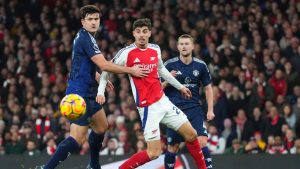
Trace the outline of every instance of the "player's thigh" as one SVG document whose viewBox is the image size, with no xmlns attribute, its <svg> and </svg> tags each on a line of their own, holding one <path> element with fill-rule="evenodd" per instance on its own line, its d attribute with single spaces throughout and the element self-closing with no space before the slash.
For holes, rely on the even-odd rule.
<svg viewBox="0 0 300 169">
<path fill-rule="evenodd" d="M 207 130 L 206 126 L 204 122 L 202 111 L 200 108 L 196 107 L 195 108 L 191 108 L 191 109 L 184 110 L 185 113 L 190 114 L 194 114 L 191 116 L 188 115 L 188 118 L 190 122 L 191 123 L 193 128 L 197 131 L 198 136 L 207 136 Z"/>
<path fill-rule="evenodd" d="M 162 102 L 161 108 L 162 107 L 168 108 L 164 111 L 166 111 L 166 113 L 164 117 L 161 122 L 167 126 L 167 127 L 172 129 L 175 131 L 177 131 L 184 123 L 188 122 L 188 120 L 185 114 L 177 107 L 172 103 L 171 102 L 166 96 Z"/>
<path fill-rule="evenodd" d="M 160 133 L 159 124 L 162 119 L 163 119 L 165 112 L 161 110 L 161 107 L 157 104 L 158 102 L 146 107 L 138 107 L 138 112 L 139 112 L 142 124 L 142 127 L 144 131 L 144 136 L 146 141 L 159 140 L 160 140 Z"/>
<path fill-rule="evenodd" d="M 197 137 L 197 133 L 195 129 L 194 129 L 189 121 L 186 122 L 180 126 L 178 130 L 177 131 L 178 133 L 184 137 L 185 141 L 191 141 L 196 139 Z"/>
<path fill-rule="evenodd" d="M 107 130 L 108 126 L 107 120 L 105 112 L 103 108 L 102 108 L 96 112 L 92 117 L 90 123 L 90 125 L 94 132 L 99 133 L 97 134 L 103 133 Z"/>
<path fill-rule="evenodd" d="M 150 158 L 153 159 L 158 158 L 162 151 L 161 146 L 161 140 L 153 140 L 151 141 L 147 141 L 147 152 Z"/>
<path fill-rule="evenodd" d="M 86 112 L 83 116 L 78 119 L 74 121 L 71 121 L 71 123 L 74 123 L 81 126 L 89 126 L 93 116 L 95 114 L 102 108 L 101 105 L 96 102 L 94 98 L 90 97 L 84 97 L 84 99 L 86 103 Z"/>
<path fill-rule="evenodd" d="M 81 145 L 86 141 L 87 137 L 88 128 L 90 127 L 86 126 L 81 126 L 74 123 L 72 123 L 70 127 L 70 136 L 74 138 L 77 142 L 77 143 Z"/>
</svg>

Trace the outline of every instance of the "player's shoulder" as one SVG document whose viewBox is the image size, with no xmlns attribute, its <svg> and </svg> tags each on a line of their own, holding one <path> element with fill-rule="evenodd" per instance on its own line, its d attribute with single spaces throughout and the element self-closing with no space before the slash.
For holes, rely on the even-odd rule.
<svg viewBox="0 0 300 169">
<path fill-rule="evenodd" d="M 123 48 L 118 51 L 114 58 L 115 59 L 119 58 L 121 55 L 127 54 L 131 51 L 137 48 L 135 44 L 134 43 L 132 44 L 127 46 Z"/>
<path fill-rule="evenodd" d="M 172 58 L 168 60 L 164 63 L 164 65 L 171 64 L 173 64 L 177 62 L 178 60 L 179 62 L 179 58 L 177 57 L 173 57 L 175 58 Z"/>
<path fill-rule="evenodd" d="M 205 62 L 204 61 L 197 58 L 192 59 L 195 60 L 193 61 L 202 66 L 207 66 Z"/>
<path fill-rule="evenodd" d="M 124 52 L 130 52 L 132 50 L 137 48 L 135 44 L 133 44 L 135 43 L 131 44 L 119 50 L 118 53 L 120 54 Z"/>
<path fill-rule="evenodd" d="M 91 41 L 92 43 L 96 43 L 96 38 L 95 40 L 94 36 L 91 35 L 88 31 L 83 28 L 78 32 L 78 34 L 79 38 L 83 40 Z"/>
<path fill-rule="evenodd" d="M 158 45 L 154 43 L 148 43 L 148 47 L 156 50 L 160 50 L 160 49 L 159 45 Z"/>
</svg>

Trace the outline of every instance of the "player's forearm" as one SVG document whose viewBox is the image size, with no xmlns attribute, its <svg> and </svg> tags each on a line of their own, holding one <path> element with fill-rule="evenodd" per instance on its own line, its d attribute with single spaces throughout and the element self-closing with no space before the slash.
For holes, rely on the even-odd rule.
<svg viewBox="0 0 300 169">
<path fill-rule="evenodd" d="M 179 90 L 183 87 L 184 87 L 181 83 L 176 80 L 167 69 L 163 67 L 164 68 L 159 69 L 159 74 L 166 82 L 167 83 L 168 83 L 174 87 Z"/>
<path fill-rule="evenodd" d="M 106 62 L 108 63 L 102 64 L 104 65 L 100 68 L 104 71 L 115 73 L 119 74 L 122 73 L 131 74 L 132 72 L 131 73 L 131 69 L 130 67 L 120 66 L 115 64 L 111 62 Z"/>
<path fill-rule="evenodd" d="M 130 67 L 126 67 L 118 65 L 117 65 L 111 62 L 106 60 L 102 54 L 97 54 L 99 55 L 96 55 L 91 58 L 94 63 L 100 68 L 101 68 L 102 71 L 105 71 L 115 73 L 125 73 L 129 74 L 133 73 L 130 71 L 132 71 Z"/>
<path fill-rule="evenodd" d="M 98 83 L 99 83 L 100 79 L 100 73 L 96 72 L 95 78 Z"/>
<path fill-rule="evenodd" d="M 159 59 L 158 64 L 158 72 L 160 76 L 161 77 L 168 83 L 174 87 L 179 90 L 184 87 L 181 83 L 177 81 L 175 77 L 173 77 L 171 73 L 167 70 L 163 64 L 161 59 Z"/>
<path fill-rule="evenodd" d="M 213 111 L 213 92 L 211 84 L 210 84 L 205 87 L 205 91 L 206 99 L 208 107 L 208 111 Z"/>
<path fill-rule="evenodd" d="M 108 73 L 104 71 L 103 71 L 101 75 L 99 84 L 98 89 L 97 95 L 101 95 L 104 96 L 105 89 L 108 81 Z"/>
</svg>

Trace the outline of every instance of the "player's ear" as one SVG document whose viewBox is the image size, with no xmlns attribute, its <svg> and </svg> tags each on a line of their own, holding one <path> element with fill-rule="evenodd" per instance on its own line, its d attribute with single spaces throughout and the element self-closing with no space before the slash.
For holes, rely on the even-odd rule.
<svg viewBox="0 0 300 169">
<path fill-rule="evenodd" d="M 194 42 L 193 44 L 192 42 L 192 50 L 194 50 L 195 46 Z"/>
</svg>

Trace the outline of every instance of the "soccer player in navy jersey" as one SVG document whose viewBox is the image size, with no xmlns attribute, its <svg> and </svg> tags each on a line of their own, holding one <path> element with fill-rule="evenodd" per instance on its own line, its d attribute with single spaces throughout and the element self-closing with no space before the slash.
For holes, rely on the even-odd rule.
<svg viewBox="0 0 300 169">
<path fill-rule="evenodd" d="M 192 58 L 192 52 L 194 48 L 194 40 L 190 35 L 184 34 L 179 37 L 177 47 L 180 53 L 180 56 L 171 59 L 165 62 L 165 66 L 172 74 L 175 78 L 185 86 L 191 90 L 192 94 L 192 99 L 185 99 L 177 89 L 173 87 L 168 85 L 166 81 L 162 83 L 166 95 L 170 100 L 174 104 L 185 113 L 192 125 L 194 129 L 196 129 L 198 136 L 198 140 L 201 146 L 204 155 L 207 169 L 212 168 L 210 153 L 207 147 L 207 132 L 206 127 L 204 123 L 204 114 L 199 102 L 200 98 L 200 87 L 203 85 L 208 106 L 207 116 L 207 120 L 212 120 L 215 116 L 213 112 L 213 94 L 211 82 L 211 77 L 207 65 L 202 61 L 196 58 Z M 179 148 L 179 144 L 184 141 L 184 138 L 172 129 L 168 128 L 167 131 L 167 136 L 168 146 L 167 151 L 165 154 L 165 169 L 174 169 L 176 157 L 176 152 L 177 154 Z"/>
<path fill-rule="evenodd" d="M 204 158 L 197 137 L 197 133 L 195 129 L 193 129 L 185 114 L 173 104 L 170 101 L 165 95 L 160 83 L 159 76 L 163 77 L 167 81 L 185 96 L 185 97 L 190 98 L 191 94 L 190 90 L 177 81 L 164 66 L 162 61 L 160 48 L 158 45 L 149 43 L 149 39 L 151 35 L 151 21 L 148 19 L 138 19 L 133 24 L 133 35 L 135 39 L 134 43 L 120 50 L 113 59 L 114 63 L 121 65 L 133 66 L 140 65 L 148 71 L 148 76 L 143 78 L 129 77 L 133 95 L 136 102 L 137 108 L 140 115 L 144 132 L 144 136 L 147 143 L 147 150 L 136 153 L 132 156 L 119 167 L 119 169 L 131 169 L 136 168 L 146 163 L 159 157 L 161 153 L 161 147 L 159 123 L 163 123 L 174 130 L 180 133 L 185 139 L 187 147 L 196 164 L 198 169 L 206 169 Z M 100 81 L 98 91 L 97 101 L 101 104 L 105 102 L 104 92 L 107 80 L 107 72 L 103 72 Z"/>
<path fill-rule="evenodd" d="M 90 153 L 91 159 L 87 168 L 92 169 L 100 169 L 99 158 L 99 151 L 101 147 L 105 132 L 108 126 L 105 113 L 100 104 L 96 102 L 97 89 L 98 87 L 97 81 L 100 77 L 99 73 L 95 73 L 98 66 L 102 71 L 107 71 L 117 73 L 127 73 L 139 78 L 147 76 L 147 72 L 139 66 L 127 67 L 120 66 L 106 60 L 100 50 L 94 37 L 100 25 L 100 11 L 95 5 L 86 5 L 80 9 L 82 27 L 77 34 L 73 42 L 72 63 L 71 71 L 69 75 L 68 84 L 66 91 L 66 94 L 77 94 L 83 97 L 87 106 L 86 114 L 75 121 L 71 121 L 70 132 L 70 136 L 60 143 L 55 153 L 45 166 L 41 166 L 36 168 L 49 169 L 53 169 L 61 162 L 65 160 L 72 152 L 79 149 L 79 146 L 83 144 L 86 140 L 88 130 L 89 126 L 93 129 L 89 135 L 88 141 L 90 146 Z"/>
</svg>

